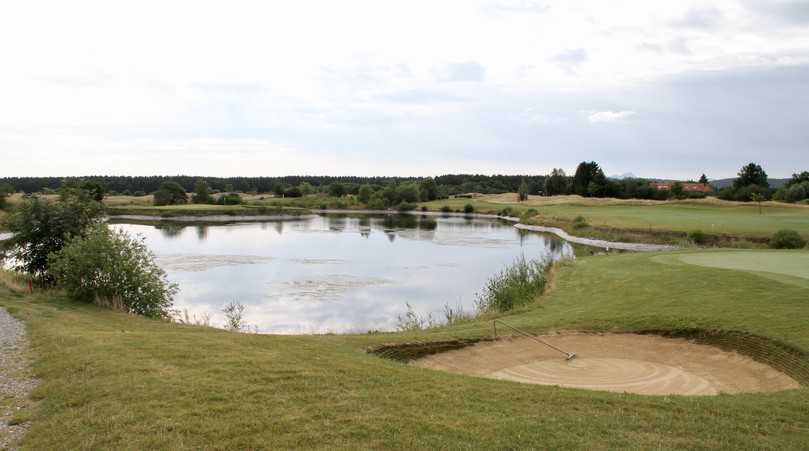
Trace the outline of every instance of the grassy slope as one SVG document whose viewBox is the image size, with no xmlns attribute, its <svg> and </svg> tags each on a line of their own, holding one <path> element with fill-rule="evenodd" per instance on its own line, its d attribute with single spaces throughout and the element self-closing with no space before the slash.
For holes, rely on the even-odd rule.
<svg viewBox="0 0 809 451">
<path fill-rule="evenodd" d="M 35 370 L 44 381 L 35 394 L 42 400 L 24 447 L 31 449 L 71 448 L 142 449 L 238 448 L 405 449 L 611 448 L 670 449 L 729 448 L 796 449 L 809 442 L 809 388 L 779 393 L 700 398 L 635 396 L 581 391 L 478 379 L 421 369 L 373 357 L 363 350 L 374 343 L 455 336 L 480 336 L 488 333 L 488 323 L 470 323 L 450 329 L 408 335 L 398 334 L 339 336 L 265 336 L 241 334 L 151 321 L 64 301 L 58 294 L 12 295 L 0 288 L 0 303 L 27 322 L 38 357 Z M 617 256 L 587 258 L 560 269 L 556 287 L 540 304 L 510 316 L 509 322 L 537 331 L 556 329 L 632 330 L 693 327 L 751 331 L 809 350 L 809 290 L 746 272 L 681 265 L 653 255 L 626 254 Z"/>
<path fill-rule="evenodd" d="M 508 196 L 501 195 L 467 199 L 462 198 L 436 201 L 424 204 L 433 209 L 439 209 L 446 204 L 455 209 L 462 209 L 465 204 L 472 203 L 480 212 L 495 212 L 509 206 L 519 212 L 532 208 L 540 211 L 536 221 L 569 222 L 578 216 L 584 216 L 591 225 L 597 226 L 645 230 L 687 232 L 699 229 L 706 233 L 732 235 L 751 238 L 766 238 L 782 228 L 790 228 L 798 231 L 809 239 L 809 210 L 806 206 L 774 203 L 766 203 L 762 208 L 763 214 L 759 214 L 758 205 L 710 200 L 706 201 L 659 202 L 602 200 L 596 201 L 572 197 L 557 201 L 533 197 L 526 203 L 509 203 Z"/>
</svg>

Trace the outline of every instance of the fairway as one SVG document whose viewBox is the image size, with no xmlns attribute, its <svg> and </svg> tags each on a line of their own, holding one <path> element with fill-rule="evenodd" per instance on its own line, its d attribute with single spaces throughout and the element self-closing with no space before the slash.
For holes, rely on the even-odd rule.
<svg viewBox="0 0 809 451">
<path fill-rule="evenodd" d="M 761 252 L 732 251 L 728 252 L 715 252 L 683 255 L 679 257 L 680 261 L 690 264 L 707 267 L 756 272 L 763 272 L 791 276 L 809 280 L 809 253 L 803 252 Z"/>
<path fill-rule="evenodd" d="M 478 212 L 496 212 L 505 208 L 512 208 L 517 215 L 530 208 L 537 210 L 539 214 L 532 218 L 529 223 L 566 227 L 578 216 L 584 217 L 588 224 L 595 227 L 620 229 L 650 232 L 675 232 L 683 234 L 698 230 L 710 235 L 727 235 L 741 238 L 766 239 L 780 229 L 792 229 L 809 238 L 809 206 L 768 202 L 763 204 L 760 212 L 757 204 L 721 201 L 713 199 L 678 201 L 653 201 L 585 198 L 577 196 L 558 196 L 552 197 L 530 196 L 528 201 L 516 202 L 516 193 L 434 201 L 426 204 L 430 209 L 439 209 L 444 206 L 457 210 L 470 203 Z M 593 231 L 586 229 L 571 230 L 573 234 L 588 236 Z"/>
</svg>

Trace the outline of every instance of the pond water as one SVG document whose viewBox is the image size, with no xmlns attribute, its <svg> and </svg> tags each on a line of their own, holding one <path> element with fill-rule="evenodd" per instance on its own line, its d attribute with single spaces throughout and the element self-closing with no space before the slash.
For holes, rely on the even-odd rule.
<svg viewBox="0 0 809 451">
<path fill-rule="evenodd" d="M 178 309 L 198 318 L 208 315 L 213 325 L 222 327 L 225 320 L 221 308 L 231 300 L 246 305 L 244 322 L 264 333 L 334 333 L 396 330 L 398 316 L 406 312 L 408 302 L 418 314 L 442 318 L 445 304 L 473 311 L 477 294 L 488 279 L 521 256 L 529 259 L 573 257 L 573 250 L 568 243 L 551 236 L 521 231 L 506 222 L 484 219 L 406 215 L 374 216 L 369 215 L 351 216 L 323 215 L 314 217 L 267 222 L 209 225 L 167 224 L 111 224 L 116 228 L 142 235 L 171 281 L 179 285 L 180 290 L 174 301 Z"/>
</svg>

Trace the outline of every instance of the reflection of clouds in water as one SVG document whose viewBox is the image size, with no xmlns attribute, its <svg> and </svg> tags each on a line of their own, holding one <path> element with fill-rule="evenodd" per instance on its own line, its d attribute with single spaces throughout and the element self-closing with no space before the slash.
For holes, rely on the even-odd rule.
<svg viewBox="0 0 809 451">
<path fill-rule="evenodd" d="M 212 268 L 226 266 L 263 263 L 272 260 L 270 257 L 249 256 L 241 255 L 165 255 L 156 257 L 156 263 L 165 270 L 170 271 L 183 271 L 196 272 L 205 271 Z"/>
<path fill-rule="evenodd" d="M 328 220 L 323 217 L 285 222 L 247 223 L 207 226 L 204 231 L 193 227 L 182 233 L 172 230 L 168 234 L 149 225 L 125 225 L 115 226 L 146 235 L 148 246 L 162 256 L 157 260 L 169 273 L 169 277 L 180 285 L 176 306 L 192 315 L 210 314 L 213 325 L 220 327 L 224 324 L 223 306 L 230 300 L 246 305 L 245 321 L 259 327 L 262 332 L 283 333 L 357 332 L 396 329 L 396 317 L 404 312 L 409 302 L 418 314 L 441 318 L 444 304 L 473 309 L 475 296 L 487 279 L 523 254 L 528 259 L 574 256 L 572 248 L 565 242 L 550 236 L 533 233 L 523 233 L 509 224 L 493 221 L 435 217 L 425 222 L 414 216 L 401 218 L 394 214 L 391 220 L 384 217 L 345 217 Z"/>
<path fill-rule="evenodd" d="M 270 299 L 284 298 L 297 300 L 328 301 L 338 300 L 347 292 L 351 290 L 392 283 L 391 281 L 383 278 L 363 277 L 341 274 L 334 274 L 330 275 L 324 275 L 317 278 L 302 279 L 278 282 L 274 283 L 273 294 L 266 296 Z"/>
</svg>

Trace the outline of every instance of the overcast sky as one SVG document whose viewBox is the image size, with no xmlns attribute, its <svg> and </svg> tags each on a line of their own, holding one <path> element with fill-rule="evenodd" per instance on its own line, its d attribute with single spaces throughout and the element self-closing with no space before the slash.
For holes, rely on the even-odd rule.
<svg viewBox="0 0 809 451">
<path fill-rule="evenodd" d="M 580 160 L 597 160 L 609 175 L 631 172 L 640 176 L 695 178 L 705 171 L 711 179 L 733 176 L 745 162 L 759 161 L 773 178 L 809 169 L 809 0 L 655 1 L 412 0 L 322 1 L 37 1 L 5 2 L 0 12 L 0 176 L 117 174 L 262 175 L 436 175 L 444 173 L 545 173 L 557 166 L 571 172 Z"/>
</svg>

